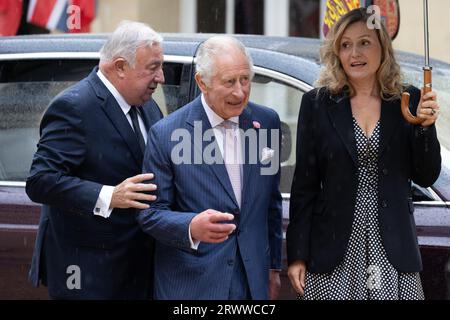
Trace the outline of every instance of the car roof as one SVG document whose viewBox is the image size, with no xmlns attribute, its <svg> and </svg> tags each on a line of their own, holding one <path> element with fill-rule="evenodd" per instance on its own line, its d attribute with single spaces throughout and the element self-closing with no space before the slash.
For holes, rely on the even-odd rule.
<svg viewBox="0 0 450 320">
<path fill-rule="evenodd" d="M 312 85 L 317 78 L 320 68 L 319 61 L 320 39 L 312 39 L 296 37 L 278 37 L 255 35 L 234 35 L 249 49 L 255 65 L 278 71 L 301 80 Z M 98 52 L 109 34 L 62 34 L 40 35 L 30 35 L 2 38 L 0 49 L 0 55 L 7 54 L 56 52 Z M 214 34 L 201 34 L 163 33 L 164 41 L 164 54 L 171 55 L 193 57 L 200 43 Z M 405 73 L 410 69 L 416 69 L 423 64 L 423 57 L 418 55 L 404 52 L 396 51 L 397 57 Z M 431 59 L 431 63 L 439 73 L 439 68 L 450 69 L 450 64 Z"/>
<path fill-rule="evenodd" d="M 25 35 L 10 37 L 3 37 L 0 49 L 0 54 L 11 53 L 38 52 L 94 52 L 98 51 L 105 41 L 108 35 L 109 34 L 53 34 Z M 281 53 L 305 57 L 312 60 L 317 60 L 317 54 L 320 42 L 316 39 L 311 39 L 295 37 L 275 37 L 256 35 L 233 35 L 244 43 L 247 47 L 272 51 L 276 51 Z M 202 33 L 196 34 L 168 33 L 163 33 L 164 41 L 171 43 L 179 43 L 193 49 L 189 52 L 193 55 L 198 45 L 205 40 L 214 35 Z"/>
<path fill-rule="evenodd" d="M 255 65 L 278 71 L 296 78 L 299 78 L 309 84 L 313 83 L 319 71 L 318 54 L 319 42 L 312 39 L 281 37 L 269 37 L 254 35 L 235 35 L 249 49 Z M 7 54 L 61 52 L 98 52 L 107 38 L 107 34 L 53 34 L 51 35 L 33 35 L 10 37 L 3 37 L 0 49 L 0 55 Z M 162 34 L 164 38 L 164 55 L 170 55 L 194 57 L 197 49 L 201 42 L 209 38 L 213 34 L 167 34 Z"/>
</svg>

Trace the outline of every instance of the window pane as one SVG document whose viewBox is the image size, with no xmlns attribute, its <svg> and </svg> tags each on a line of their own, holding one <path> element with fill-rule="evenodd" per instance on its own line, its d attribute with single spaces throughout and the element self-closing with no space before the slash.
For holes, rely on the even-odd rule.
<svg viewBox="0 0 450 320">
<path fill-rule="evenodd" d="M 437 131 L 440 143 L 448 150 L 450 150 L 450 81 L 449 83 L 450 75 L 450 68 L 446 68 L 444 64 L 433 70 L 433 90 L 437 92 L 440 109 L 440 114 L 436 125 L 438 129 Z M 413 85 L 419 88 L 423 87 L 423 72 L 421 68 L 413 68 L 405 66 L 402 66 L 405 82 Z"/>
<path fill-rule="evenodd" d="M 14 61 L 0 63 L 0 181 L 25 181 L 29 171 L 39 138 L 39 126 L 41 118 L 52 99 L 63 90 L 79 81 L 89 74 L 94 66 L 98 64 L 98 60 L 29 60 L 20 62 Z M 165 63 L 164 68 L 166 82 L 163 86 L 159 86 L 153 97 L 160 107 L 163 114 L 168 114 L 188 101 L 188 86 L 181 87 L 182 79 L 186 77 L 185 73 L 189 73 L 190 68 L 183 68 L 183 64 L 171 63 Z"/>
<path fill-rule="evenodd" d="M 289 35 L 292 36 L 314 38 L 320 38 L 320 0 L 290 0 L 289 21 Z"/>
<path fill-rule="evenodd" d="M 225 33 L 225 22 L 226 4 L 226 0 L 197 0 L 197 32 L 202 33 Z"/>
<path fill-rule="evenodd" d="M 235 0 L 235 34 L 264 34 L 264 2 L 260 0 Z"/>
</svg>

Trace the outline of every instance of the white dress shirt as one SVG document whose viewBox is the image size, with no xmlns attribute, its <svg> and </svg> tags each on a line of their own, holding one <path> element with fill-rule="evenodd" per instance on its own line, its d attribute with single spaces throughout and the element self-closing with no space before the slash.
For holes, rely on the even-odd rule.
<svg viewBox="0 0 450 320">
<path fill-rule="evenodd" d="M 223 148 L 224 136 L 222 130 L 220 126 L 225 119 L 222 118 L 214 112 L 207 103 L 202 93 L 201 98 L 202 104 L 212 128 L 213 129 L 215 138 L 220 150 L 220 151 L 223 156 L 224 152 Z M 241 144 L 241 136 L 236 132 L 237 141 L 238 159 L 242 159 Z M 226 119 L 237 124 L 237 127 L 239 127 L 239 116 L 235 116 L 228 119 Z"/>
</svg>

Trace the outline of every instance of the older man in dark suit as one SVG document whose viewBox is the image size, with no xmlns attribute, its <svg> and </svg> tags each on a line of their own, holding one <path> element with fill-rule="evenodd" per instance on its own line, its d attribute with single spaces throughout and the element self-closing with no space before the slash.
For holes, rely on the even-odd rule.
<svg viewBox="0 0 450 320">
<path fill-rule="evenodd" d="M 162 67 L 163 62 L 162 37 L 145 24 L 125 21 L 112 34 L 100 52 L 100 64 L 89 76 L 60 94 L 50 105 L 43 117 L 40 129 L 41 136 L 26 186 L 27 193 L 33 201 L 43 203 L 38 235 L 29 278 L 35 286 L 41 281 L 48 286 L 50 297 L 58 299 L 145 299 L 150 297 L 152 292 L 152 239 L 141 231 L 135 219 L 136 210 L 148 207 L 143 201 L 153 201 L 156 197 L 141 192 L 154 190 L 156 186 L 142 182 L 153 179 L 153 174 L 140 174 L 147 130 L 163 116 L 151 97 L 158 84 L 164 82 Z"/>
</svg>

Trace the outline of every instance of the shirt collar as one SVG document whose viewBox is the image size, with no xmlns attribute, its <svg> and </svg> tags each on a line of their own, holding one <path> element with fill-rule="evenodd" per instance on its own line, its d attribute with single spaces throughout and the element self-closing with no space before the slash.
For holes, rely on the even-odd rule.
<svg viewBox="0 0 450 320">
<path fill-rule="evenodd" d="M 201 94 L 201 100 L 202 104 L 212 128 L 214 128 L 219 125 L 225 120 L 215 113 L 211 107 L 207 104 L 203 94 Z M 228 120 L 235 123 L 235 124 L 239 125 L 239 116 L 234 116 L 236 117 L 232 117 Z"/>
<path fill-rule="evenodd" d="M 97 73 L 98 76 L 102 82 L 107 88 L 114 97 L 125 115 L 127 115 L 131 107 L 125 100 L 123 97 L 114 86 L 99 69 Z"/>
</svg>

